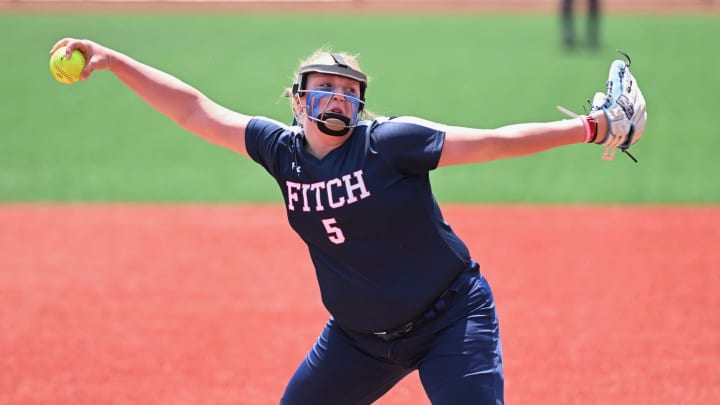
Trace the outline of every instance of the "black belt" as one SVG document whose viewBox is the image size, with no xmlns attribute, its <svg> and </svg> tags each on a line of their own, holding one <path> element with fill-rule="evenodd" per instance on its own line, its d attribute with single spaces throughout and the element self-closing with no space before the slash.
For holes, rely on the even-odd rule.
<svg viewBox="0 0 720 405">
<path fill-rule="evenodd" d="M 465 276 L 467 270 L 456 277 L 451 284 L 435 301 L 423 314 L 414 320 L 390 330 L 371 333 L 375 336 L 387 342 L 406 336 L 422 325 L 437 318 L 448 309 L 458 294 L 462 289 L 469 284 Z"/>
</svg>

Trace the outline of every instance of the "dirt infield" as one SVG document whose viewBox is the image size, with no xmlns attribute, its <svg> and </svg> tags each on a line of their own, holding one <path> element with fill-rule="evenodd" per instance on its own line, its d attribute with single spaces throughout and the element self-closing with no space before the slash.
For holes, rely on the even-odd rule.
<svg viewBox="0 0 720 405">
<path fill-rule="evenodd" d="M 181 205 L 0 205 L 0 396 L 0 404 L 276 404 L 286 382 L 326 321 L 305 247 L 290 230 L 281 206 Z M 521 404 L 710 404 L 720 398 L 720 253 L 715 245 L 720 238 L 720 207 L 511 207 L 450 205 L 445 208 L 446 218 L 467 242 L 496 292 L 506 359 L 507 403 Z M 415 373 L 378 402 L 382 404 L 427 404 Z"/>
</svg>

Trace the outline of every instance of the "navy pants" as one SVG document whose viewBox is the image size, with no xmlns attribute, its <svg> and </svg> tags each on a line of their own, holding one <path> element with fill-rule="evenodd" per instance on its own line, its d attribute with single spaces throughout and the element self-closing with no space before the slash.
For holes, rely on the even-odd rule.
<svg viewBox="0 0 720 405">
<path fill-rule="evenodd" d="M 504 403 L 502 354 L 497 316 L 492 292 L 485 278 L 476 272 L 466 277 L 470 287 L 456 298 L 449 309 L 436 319 L 421 326 L 405 337 L 386 342 L 371 334 L 365 334 L 344 330 L 331 318 L 313 347 L 292 377 L 281 400 L 281 405 L 313 405 L 320 404 L 335 405 L 370 404 L 378 399 L 412 371 L 418 370 L 422 384 L 433 405 L 500 404 Z"/>
</svg>

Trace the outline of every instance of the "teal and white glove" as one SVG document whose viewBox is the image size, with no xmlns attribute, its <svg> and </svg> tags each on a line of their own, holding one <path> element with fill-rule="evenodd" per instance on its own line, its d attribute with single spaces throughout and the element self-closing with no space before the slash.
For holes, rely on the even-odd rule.
<svg viewBox="0 0 720 405">
<path fill-rule="evenodd" d="M 646 103 L 643 95 L 634 76 L 629 71 L 629 57 L 627 62 L 616 59 L 611 65 L 607 85 L 607 93 L 596 93 L 591 104 L 591 111 L 603 111 L 608 119 L 608 130 L 604 137 L 594 142 L 605 146 L 603 159 L 613 160 L 617 148 L 625 152 L 640 139 L 645 129 L 647 120 Z"/>
<path fill-rule="evenodd" d="M 590 103 L 591 111 L 603 111 L 608 121 L 608 131 L 604 134 L 595 134 L 587 141 L 606 146 L 602 157 L 606 160 L 613 160 L 617 147 L 635 161 L 638 162 L 627 150 L 640 139 L 645 129 L 647 118 L 646 103 L 636 80 L 629 70 L 630 62 L 629 56 L 621 51 L 617 51 L 627 58 L 627 62 L 620 60 L 613 61 L 610 67 L 607 83 L 606 93 L 597 92 Z M 585 123 L 589 117 L 578 115 L 558 105 L 560 111 L 574 118 L 583 118 Z"/>
</svg>

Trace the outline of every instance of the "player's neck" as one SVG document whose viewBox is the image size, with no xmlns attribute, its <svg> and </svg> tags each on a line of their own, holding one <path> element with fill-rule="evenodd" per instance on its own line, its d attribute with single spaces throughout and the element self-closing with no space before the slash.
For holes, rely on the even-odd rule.
<svg viewBox="0 0 720 405">
<path fill-rule="evenodd" d="M 340 136 L 331 136 L 318 131 L 306 131 L 304 147 L 305 151 L 317 159 L 322 159 L 335 149 L 343 145 L 349 138 L 352 134 L 352 130 L 348 135 Z"/>
</svg>

